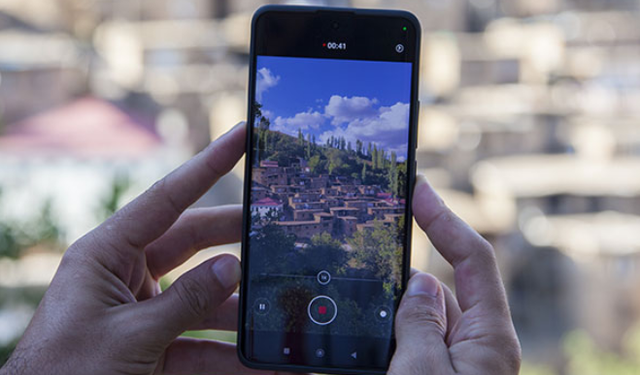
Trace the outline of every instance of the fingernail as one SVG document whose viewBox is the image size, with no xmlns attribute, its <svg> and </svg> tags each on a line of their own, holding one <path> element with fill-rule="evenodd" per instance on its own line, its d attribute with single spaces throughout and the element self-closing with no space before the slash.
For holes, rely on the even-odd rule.
<svg viewBox="0 0 640 375">
<path fill-rule="evenodd" d="M 418 273 L 412 277 L 409 281 L 408 286 L 406 293 L 409 297 L 424 295 L 431 297 L 437 297 L 439 289 L 439 284 L 438 280 L 434 277 L 428 274 L 422 273 Z"/>
<path fill-rule="evenodd" d="M 430 193 L 437 198 L 439 204 L 444 205 L 445 205 L 444 201 L 428 182 L 427 177 L 422 174 L 418 174 L 416 178 L 416 179 L 414 190 L 416 193 L 418 188 L 423 185 L 427 185 L 427 188 Z"/>
<path fill-rule="evenodd" d="M 240 280 L 241 275 L 241 271 L 239 263 L 234 257 L 230 256 L 224 256 L 216 261 L 212 266 L 212 269 L 217 280 L 224 288 L 229 289 L 236 286 Z"/>
<path fill-rule="evenodd" d="M 422 174 L 417 174 L 416 181 L 415 185 L 416 187 L 421 185 L 427 183 L 427 181 L 426 177 Z"/>
</svg>

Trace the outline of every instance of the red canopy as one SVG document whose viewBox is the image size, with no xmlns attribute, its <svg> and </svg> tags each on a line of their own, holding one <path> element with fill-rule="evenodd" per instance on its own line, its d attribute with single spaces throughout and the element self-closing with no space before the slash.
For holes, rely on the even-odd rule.
<svg viewBox="0 0 640 375">
<path fill-rule="evenodd" d="M 160 138 L 114 105 L 96 98 L 86 97 L 75 101 L 69 104 L 34 116 L 8 126 L 0 137 L 0 154 L 7 154 L 19 156 L 97 158 L 109 159 L 118 158 L 138 158 L 147 155 L 161 144 Z"/>
</svg>

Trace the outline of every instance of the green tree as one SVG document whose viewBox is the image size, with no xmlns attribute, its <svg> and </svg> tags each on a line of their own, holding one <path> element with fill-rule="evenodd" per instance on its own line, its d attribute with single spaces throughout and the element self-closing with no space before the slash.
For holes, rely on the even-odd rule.
<svg viewBox="0 0 640 375">
<path fill-rule="evenodd" d="M 366 184 L 367 168 L 366 169 L 367 165 L 366 163 L 363 163 L 361 174 L 361 179 L 363 184 Z"/>
<path fill-rule="evenodd" d="M 307 134 L 306 154 L 306 158 L 308 161 L 311 157 L 312 150 L 311 135 L 309 134 Z"/>
<path fill-rule="evenodd" d="M 366 269 L 375 277 L 383 280 L 384 290 L 390 296 L 394 295 L 394 291 L 400 287 L 402 279 L 402 257 L 404 246 L 399 240 L 397 236 L 398 227 L 386 227 L 381 221 L 374 221 L 374 229 L 367 229 L 355 232 L 352 238 L 347 240 L 352 249 L 353 259 L 357 267 Z"/>
<path fill-rule="evenodd" d="M 331 273 L 337 275 L 344 274 L 348 260 L 348 253 L 342 247 L 341 242 L 335 239 L 329 233 L 325 232 L 324 233 L 315 235 L 311 239 L 311 244 L 303 250 L 305 264 L 314 267 L 322 266 L 321 268 L 326 269 Z M 314 273 L 322 269 L 312 269 Z"/>
<path fill-rule="evenodd" d="M 111 190 L 106 198 L 101 203 L 100 212 L 98 212 L 98 217 L 100 221 L 104 221 L 115 213 L 119 209 L 123 202 L 124 193 L 130 186 L 130 179 L 127 173 L 121 172 L 116 174 L 111 185 Z"/>
<path fill-rule="evenodd" d="M 278 218 L 278 214 L 275 210 L 271 210 L 263 218 L 259 215 L 252 215 L 252 226 L 254 233 L 250 239 L 250 245 L 258 251 L 251 252 L 254 256 L 250 266 L 258 268 L 260 272 L 273 273 L 285 272 L 290 269 L 292 259 L 292 255 L 295 250 L 295 236 L 289 235 L 285 233 L 281 226 L 277 225 Z"/>
<path fill-rule="evenodd" d="M 379 165 L 378 160 L 379 162 L 378 151 L 377 147 L 374 143 L 373 147 L 372 160 L 372 169 L 375 170 L 379 168 Z"/>
<path fill-rule="evenodd" d="M 398 196 L 398 176 L 397 157 L 396 153 L 392 151 L 391 156 L 391 160 L 388 166 L 388 177 L 387 175 L 389 186 L 389 190 L 394 196 Z"/>
<path fill-rule="evenodd" d="M 398 175 L 397 182 L 398 180 L 397 192 L 397 196 L 400 198 L 406 198 L 407 184 L 407 160 L 403 161 L 405 162 L 399 164 L 398 167 Z"/>
<path fill-rule="evenodd" d="M 363 148 L 363 142 L 361 140 L 357 139 L 356 142 L 356 151 L 357 155 L 361 157 L 362 156 Z"/>
<path fill-rule="evenodd" d="M 314 155 L 309 159 L 308 166 L 310 169 L 311 173 L 315 174 L 319 174 L 323 172 L 319 169 L 321 159 L 319 155 Z"/>
<path fill-rule="evenodd" d="M 298 144 L 301 146 L 305 145 L 304 144 L 304 137 L 300 128 L 298 130 Z"/>
<path fill-rule="evenodd" d="M 385 150 L 381 148 L 379 149 L 378 150 L 377 157 L 378 159 L 377 163 L 377 167 L 381 169 L 385 168 Z"/>
<path fill-rule="evenodd" d="M 605 350 L 597 345 L 586 331 L 579 330 L 571 332 L 565 336 L 563 340 L 564 352 L 567 359 L 567 365 L 564 374 L 571 375 L 635 375 L 640 373 L 640 325 L 637 325 L 629 330 L 622 341 L 622 353 L 615 353 Z"/>
<path fill-rule="evenodd" d="M 266 158 L 268 151 L 268 139 L 270 123 L 269 119 L 263 115 L 262 108 L 262 104 L 255 102 L 254 107 L 255 125 L 258 129 L 256 142 L 256 146 L 258 150 L 258 154 L 257 157 L 261 159 Z"/>
<path fill-rule="evenodd" d="M 22 247 L 19 240 L 19 235 L 17 230 L 13 226 L 3 222 L 0 222 L 0 258 L 5 257 L 17 259 L 20 255 L 23 248 Z"/>
<path fill-rule="evenodd" d="M 332 150 L 328 150 L 330 151 L 327 153 L 328 161 L 328 168 L 329 174 L 333 174 L 336 170 L 341 168 L 343 165 L 343 160 L 342 160 L 340 151 L 336 149 Z"/>
</svg>

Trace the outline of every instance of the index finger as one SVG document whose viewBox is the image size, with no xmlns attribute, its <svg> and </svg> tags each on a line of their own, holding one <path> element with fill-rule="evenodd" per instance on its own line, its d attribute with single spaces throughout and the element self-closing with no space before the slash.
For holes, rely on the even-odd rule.
<svg viewBox="0 0 640 375">
<path fill-rule="evenodd" d="M 178 218 L 181 214 L 210 188 L 221 177 L 230 171 L 244 153 L 245 131 L 244 123 L 240 123 L 228 132 L 213 142 L 197 155 L 154 184 L 153 186 L 106 221 L 104 225 L 111 230 L 111 235 L 128 245 L 141 249 L 164 233 Z"/>
<path fill-rule="evenodd" d="M 508 315 L 508 310 L 505 291 L 503 286 L 492 246 L 480 235 L 450 210 L 427 182 L 425 176 L 419 175 L 414 190 L 412 207 L 415 218 L 419 226 L 424 230 L 436 249 L 454 268 L 455 283 L 457 299 L 463 312 L 475 306 L 490 314 L 495 314 L 496 310 Z"/>
</svg>

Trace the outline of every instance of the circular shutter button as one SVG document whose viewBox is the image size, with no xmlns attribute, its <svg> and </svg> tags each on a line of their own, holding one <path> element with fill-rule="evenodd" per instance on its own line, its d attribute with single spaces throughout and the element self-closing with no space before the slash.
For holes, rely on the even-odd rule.
<svg viewBox="0 0 640 375">
<path fill-rule="evenodd" d="M 317 296 L 311 300 L 308 306 L 308 314 L 312 322 L 319 325 L 326 325 L 331 323 L 336 318 L 337 314 L 337 306 L 334 300 L 329 297 L 325 296 Z"/>
</svg>

